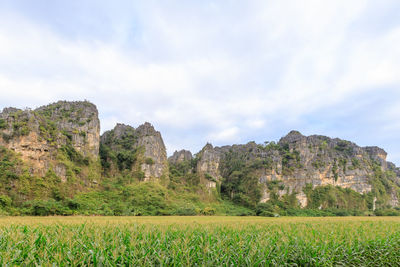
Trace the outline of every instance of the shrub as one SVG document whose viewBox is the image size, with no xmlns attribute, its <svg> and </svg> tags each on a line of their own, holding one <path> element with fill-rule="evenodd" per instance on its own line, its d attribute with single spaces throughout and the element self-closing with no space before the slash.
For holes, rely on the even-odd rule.
<svg viewBox="0 0 400 267">
<path fill-rule="evenodd" d="M 149 165 L 153 165 L 155 163 L 153 159 L 151 158 L 146 158 L 145 161 L 145 163 Z"/>
<path fill-rule="evenodd" d="M 138 215 L 159 215 L 163 214 L 164 210 L 167 207 L 165 198 L 166 194 L 166 189 L 162 186 L 157 183 L 149 182 L 144 182 L 136 185 L 128 186 L 124 191 L 124 195 L 131 199 L 131 202 L 133 210 Z"/>
<path fill-rule="evenodd" d="M 71 215 L 74 213 L 67 207 L 63 206 L 61 202 L 59 202 L 55 201 L 51 199 L 49 200 L 37 200 L 31 201 L 26 204 L 27 209 L 28 208 L 25 212 L 29 215 L 41 216 L 58 215 Z"/>
<path fill-rule="evenodd" d="M 262 212 L 258 214 L 258 216 L 267 217 L 276 217 L 276 215 L 278 214 L 267 211 L 262 211 Z"/>
<path fill-rule="evenodd" d="M 5 120 L 0 118 L 0 129 L 4 129 L 8 127 L 6 126 L 8 126 L 6 121 Z"/>
<path fill-rule="evenodd" d="M 205 208 L 201 210 L 201 214 L 204 215 L 208 216 L 213 215 L 217 212 L 216 211 L 214 208 L 210 207 L 205 207 Z"/>
<path fill-rule="evenodd" d="M 395 209 L 379 209 L 374 212 L 376 216 L 400 216 L 400 211 Z"/>
<path fill-rule="evenodd" d="M 9 207 L 11 205 L 12 201 L 10 197 L 5 195 L 0 195 L 0 206 L 4 208 L 5 207 Z"/>
<path fill-rule="evenodd" d="M 173 215 L 184 216 L 192 216 L 197 215 L 197 212 L 195 208 L 191 206 L 188 206 L 184 207 L 180 207 L 176 209 L 176 210 L 172 212 Z"/>
</svg>

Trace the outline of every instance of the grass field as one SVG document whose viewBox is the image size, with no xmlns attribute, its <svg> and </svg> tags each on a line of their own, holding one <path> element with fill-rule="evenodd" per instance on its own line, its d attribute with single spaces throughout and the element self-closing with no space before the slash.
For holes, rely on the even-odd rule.
<svg viewBox="0 0 400 267">
<path fill-rule="evenodd" d="M 0 265 L 17 265 L 130 265 L 141 266 L 156 265 L 181 266 L 194 265 L 209 266 L 232 265 L 236 266 L 301 265 L 331 266 L 336 265 L 365 266 L 400 266 L 400 217 L 346 217 L 312 218 L 286 217 L 280 218 L 244 217 L 5 217 L 0 219 Z"/>
</svg>

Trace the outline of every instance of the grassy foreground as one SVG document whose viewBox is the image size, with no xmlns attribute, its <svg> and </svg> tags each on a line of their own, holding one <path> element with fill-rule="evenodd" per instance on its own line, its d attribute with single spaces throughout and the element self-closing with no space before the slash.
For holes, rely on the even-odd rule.
<svg viewBox="0 0 400 267">
<path fill-rule="evenodd" d="M 341 265 L 362 266 L 396 266 L 400 261 L 400 217 L 346 217 L 312 218 L 286 217 L 280 218 L 242 217 L 44 217 L 0 217 L 0 265 L 96 265 L 133 265 L 137 266 L 162 265 L 185 266 L 189 265 L 226 266 L 310 265 L 323 266 Z"/>
</svg>

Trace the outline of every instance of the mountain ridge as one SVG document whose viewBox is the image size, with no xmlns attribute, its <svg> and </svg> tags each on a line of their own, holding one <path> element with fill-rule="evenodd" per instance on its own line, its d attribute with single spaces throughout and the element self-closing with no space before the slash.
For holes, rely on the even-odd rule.
<svg viewBox="0 0 400 267">
<path fill-rule="evenodd" d="M 97 107 L 88 101 L 60 101 L 34 109 L 4 108 L 0 115 L 0 144 L 1 148 L 0 181 L 0 194 L 11 201 L 18 210 L 28 203 L 39 200 L 44 201 L 54 200 L 63 202 L 86 194 L 105 194 L 109 191 L 118 194 L 114 197 L 123 199 L 123 194 L 127 194 L 127 199 L 138 197 L 137 193 L 126 193 L 123 188 L 135 188 L 145 194 L 154 189 L 160 194 L 160 199 L 170 203 L 165 207 L 180 209 L 180 205 L 202 205 L 227 201 L 253 210 L 260 205 L 268 206 L 269 210 L 285 205 L 296 208 L 338 209 L 370 211 L 399 206 L 400 190 L 400 169 L 386 159 L 388 154 L 381 148 L 374 146 L 361 147 L 350 141 L 319 135 L 305 136 L 298 131 L 293 130 L 276 142 L 238 144 L 213 147 L 209 142 L 196 154 L 186 150 L 175 151 L 169 158 L 161 133 L 147 121 L 136 128 L 121 123 L 100 135 L 100 124 Z M 181 200 L 189 194 L 197 195 L 197 200 Z M 133 212 L 129 204 L 124 202 L 128 211 Z"/>
</svg>

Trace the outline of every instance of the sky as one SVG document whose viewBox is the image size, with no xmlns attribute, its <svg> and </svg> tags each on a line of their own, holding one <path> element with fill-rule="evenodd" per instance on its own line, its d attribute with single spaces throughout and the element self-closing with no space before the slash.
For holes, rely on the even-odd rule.
<svg viewBox="0 0 400 267">
<path fill-rule="evenodd" d="M 332 1 L 309 0 L 277 1 L 208 1 L 169 1 L 41 0 L 0 0 L 0 110 L 5 107 L 33 108 L 60 100 L 89 100 L 98 106 L 102 132 L 113 128 L 118 121 L 136 127 L 148 120 L 162 135 L 169 155 L 180 149 L 189 149 L 195 154 L 208 142 L 217 145 L 271 141 L 277 141 L 291 130 L 297 130 L 306 135 L 318 134 L 350 140 L 361 146 L 377 145 L 388 152 L 388 159 L 400 166 L 400 4 L 398 0 L 364 1 L 360 0 Z"/>
</svg>

